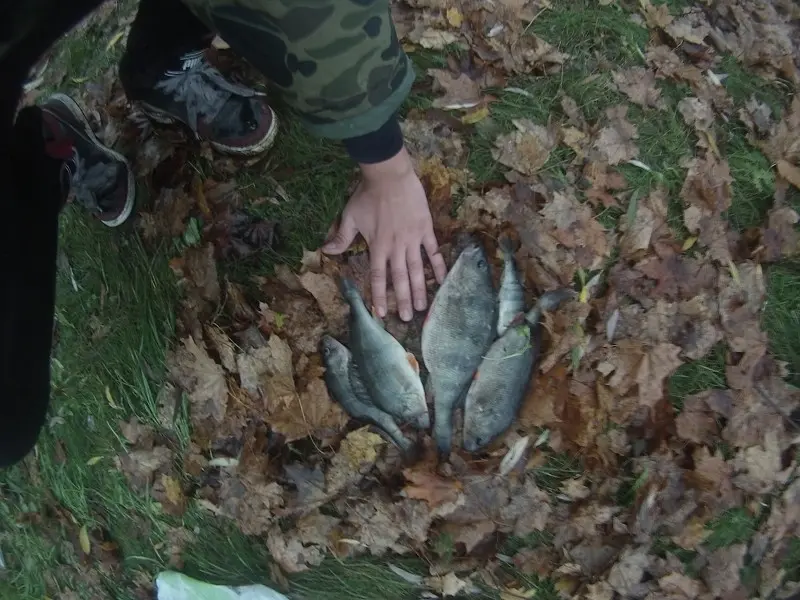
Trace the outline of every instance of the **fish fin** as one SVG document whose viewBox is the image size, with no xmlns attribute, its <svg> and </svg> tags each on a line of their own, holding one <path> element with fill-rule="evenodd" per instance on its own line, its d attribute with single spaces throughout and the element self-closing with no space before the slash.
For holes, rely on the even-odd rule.
<svg viewBox="0 0 800 600">
<path fill-rule="evenodd" d="M 406 355 L 409 363 L 418 376 L 420 373 L 420 367 L 418 362 L 416 358 L 413 353 L 407 351 Z"/>
</svg>

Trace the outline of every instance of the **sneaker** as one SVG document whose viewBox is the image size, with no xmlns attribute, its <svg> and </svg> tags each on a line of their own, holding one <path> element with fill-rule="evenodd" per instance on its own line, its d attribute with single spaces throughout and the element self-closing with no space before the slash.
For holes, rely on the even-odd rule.
<svg viewBox="0 0 800 600">
<path fill-rule="evenodd" d="M 198 138 L 208 140 L 218 151 L 240 155 L 255 155 L 266 151 L 273 145 L 278 127 L 277 117 L 265 100 L 264 94 L 247 87 L 234 84 L 225 79 L 222 74 L 208 63 L 202 50 L 181 56 L 181 70 L 168 70 L 159 82 L 142 97 L 136 98 L 143 111 L 155 121 L 164 124 L 179 122 L 191 129 Z"/>
<path fill-rule="evenodd" d="M 54 94 L 40 106 L 43 116 L 45 148 L 48 155 L 64 161 L 62 171 L 62 186 L 65 198 L 70 196 L 109 227 L 119 226 L 130 217 L 135 203 L 135 181 L 133 172 L 127 160 L 120 154 L 102 144 L 94 134 L 84 113 L 73 99 L 63 94 Z"/>
</svg>

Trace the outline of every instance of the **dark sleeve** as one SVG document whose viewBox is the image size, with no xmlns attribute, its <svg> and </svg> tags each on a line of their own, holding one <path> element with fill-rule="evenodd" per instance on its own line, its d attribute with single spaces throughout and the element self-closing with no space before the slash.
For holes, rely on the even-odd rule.
<svg viewBox="0 0 800 600">
<path fill-rule="evenodd" d="M 403 137 L 397 116 L 393 115 L 385 124 L 375 131 L 356 137 L 342 140 L 349 156 L 358 163 L 371 164 L 382 162 L 395 156 L 403 148 Z"/>
</svg>

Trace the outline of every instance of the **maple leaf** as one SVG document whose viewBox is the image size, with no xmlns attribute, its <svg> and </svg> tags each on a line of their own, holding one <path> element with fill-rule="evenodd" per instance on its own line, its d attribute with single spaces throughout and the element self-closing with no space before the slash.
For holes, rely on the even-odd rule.
<svg viewBox="0 0 800 600">
<path fill-rule="evenodd" d="M 339 524 L 340 520 L 334 517 L 322 514 L 317 509 L 299 519 L 290 531 L 284 532 L 277 526 L 272 528 L 267 535 L 267 546 L 271 556 L 286 573 L 297 573 L 305 571 L 309 568 L 321 564 L 326 554 L 326 548 L 328 544 L 328 537 L 334 528 Z"/>
<path fill-rule="evenodd" d="M 678 109 L 683 117 L 687 125 L 694 128 L 698 132 L 710 132 L 715 120 L 713 108 L 707 100 L 691 97 L 681 99 L 678 104 Z"/>
<path fill-rule="evenodd" d="M 314 273 L 309 271 L 300 275 L 298 279 L 305 290 L 313 296 L 326 319 L 330 330 L 335 334 L 345 331 L 347 317 L 349 313 L 349 308 L 343 300 L 336 283 L 333 278 L 324 273 Z"/>
<path fill-rule="evenodd" d="M 652 4 L 650 0 L 639 0 L 640 11 L 645 18 L 646 23 L 648 27 L 665 29 L 671 23 L 673 19 L 669 12 L 669 6 L 666 4 L 660 4 L 656 5 Z"/>
<path fill-rule="evenodd" d="M 627 118 L 628 105 L 620 105 L 607 109 L 606 114 L 611 123 L 601 129 L 593 146 L 608 165 L 617 165 L 635 158 L 639 156 L 639 150 L 635 142 L 638 137 L 637 129 Z"/>
<path fill-rule="evenodd" d="M 277 482 L 265 482 L 262 476 L 258 475 L 252 478 L 248 477 L 227 477 L 222 480 L 218 493 L 220 503 L 218 509 L 219 513 L 234 520 L 245 535 L 260 535 L 268 532 L 284 504 L 284 490 Z"/>
<path fill-rule="evenodd" d="M 516 170 L 525 175 L 534 175 L 546 164 L 551 152 L 557 144 L 557 138 L 554 132 L 547 128 L 525 119 L 513 121 L 516 130 L 508 134 L 499 136 L 495 142 L 496 149 L 492 150 L 492 155 L 498 162 Z"/>
<path fill-rule="evenodd" d="M 633 103 L 646 108 L 656 108 L 663 111 L 667 106 L 661 96 L 661 90 L 655 86 L 655 75 L 652 70 L 641 67 L 632 67 L 627 69 L 613 72 L 612 77 L 614 82 L 621 92 L 627 95 Z"/>
<path fill-rule="evenodd" d="M 676 426 L 678 437 L 699 444 L 710 442 L 718 436 L 719 430 L 714 414 L 706 404 L 705 399 L 715 392 L 709 391 L 704 392 L 686 397 L 680 414 L 676 418 Z"/>
<path fill-rule="evenodd" d="M 703 45 L 706 38 L 712 30 L 706 19 L 702 11 L 692 11 L 674 19 L 664 28 L 667 34 L 677 41 L 684 41 L 699 45 Z"/>
<path fill-rule="evenodd" d="M 525 429 L 556 425 L 562 421 L 561 417 L 569 397 L 569 389 L 567 383 L 568 372 L 566 365 L 559 363 L 543 373 L 537 373 L 536 380 L 530 387 L 521 407 L 518 417 L 518 424 Z"/>
<path fill-rule="evenodd" d="M 134 490 L 143 491 L 151 485 L 157 472 L 165 472 L 170 470 L 174 455 L 168 448 L 161 446 L 156 446 L 150 449 L 131 450 L 118 455 L 115 459 L 116 466 L 125 476 L 129 484 Z"/>
<path fill-rule="evenodd" d="M 741 588 L 740 571 L 743 566 L 747 548 L 745 544 L 737 544 L 715 550 L 708 555 L 706 567 L 701 575 L 710 590 L 715 597 L 723 597 L 727 594 Z"/>
<path fill-rule="evenodd" d="M 433 106 L 449 110 L 473 108 L 481 102 L 482 97 L 479 83 L 463 73 L 459 73 L 457 76 L 450 72 L 442 69 L 429 69 L 427 73 L 434 78 L 435 83 L 434 90 L 438 88 L 444 91 L 445 95 L 433 101 Z"/>
<path fill-rule="evenodd" d="M 404 469 L 403 474 L 409 483 L 404 488 L 405 495 L 409 498 L 426 501 L 433 509 L 443 504 L 451 504 L 456 503 L 460 496 L 463 488 L 459 481 L 451 479 L 445 479 L 430 471 L 424 470 Z"/>
<path fill-rule="evenodd" d="M 208 418 L 220 424 L 225 418 L 228 394 L 227 385 L 222 367 L 210 358 L 202 340 L 198 343 L 191 336 L 182 340 L 181 346 L 168 357 L 168 367 L 172 380 L 186 392 L 190 406 L 192 423 L 199 423 Z"/>
<path fill-rule="evenodd" d="M 458 219 L 469 229 L 482 229 L 485 218 L 490 223 L 497 224 L 505 219 L 509 208 L 513 200 L 509 188 L 493 188 L 481 196 L 473 194 L 466 197 L 457 210 Z"/>
<path fill-rule="evenodd" d="M 585 268 L 594 270 L 599 267 L 609 252 L 609 247 L 606 231 L 595 217 L 590 207 L 579 202 L 573 193 L 554 192 L 552 200 L 543 207 L 539 213 L 552 223 L 554 227 L 549 234 L 564 246 L 575 251 L 575 259 L 578 264 Z"/>
<path fill-rule="evenodd" d="M 182 516 L 185 512 L 188 505 L 188 501 L 178 480 L 169 475 L 161 474 L 152 487 L 151 494 L 161 505 L 164 512 L 169 515 L 176 517 Z"/>
<path fill-rule="evenodd" d="M 342 442 L 337 453 L 333 458 L 325 477 L 326 484 L 325 489 L 329 496 L 340 493 L 346 488 L 358 482 L 375 463 L 378 457 L 378 450 L 387 443 L 378 435 L 369 431 L 369 427 L 363 427 L 349 433 Z"/>
</svg>

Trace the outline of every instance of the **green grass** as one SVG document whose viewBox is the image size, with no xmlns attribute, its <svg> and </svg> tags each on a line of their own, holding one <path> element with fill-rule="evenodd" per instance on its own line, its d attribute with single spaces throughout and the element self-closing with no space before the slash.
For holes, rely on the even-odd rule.
<svg viewBox="0 0 800 600">
<path fill-rule="evenodd" d="M 707 356 L 700 360 L 688 362 L 680 366 L 670 378 L 668 384 L 669 396 L 674 406 L 678 409 L 682 409 L 684 397 L 710 389 L 723 389 L 727 387 L 725 373 L 725 359 L 726 347 L 722 344 L 717 344 Z"/>
<path fill-rule="evenodd" d="M 9 569 L 0 581 L 0 597 L 27 599 L 73 590 L 81 597 L 134 598 L 133 579 L 138 573 L 148 577 L 166 567 L 169 557 L 161 544 L 169 527 L 184 527 L 195 534 L 184 550 L 185 573 L 223 584 L 270 583 L 269 556 L 263 541 L 242 535 L 235 525 L 192 506 L 180 520 L 165 516 L 148 496 L 132 492 L 110 461 L 122 447 L 117 423 L 135 414 L 145 422 L 154 420 L 156 395 L 164 376 L 164 356 L 174 336 L 176 285 L 166 262 L 176 250 L 170 239 L 160 248 L 144 248 L 134 233 L 108 230 L 72 210 L 63 218 L 61 243 L 72 270 L 60 269 L 58 287 L 58 334 L 53 363 L 53 408 L 35 455 L 23 464 L 0 474 L 0 546 Z M 479 184 L 501 180 L 506 169 L 490 156 L 497 135 L 513 130 L 513 120 L 526 118 L 540 124 L 565 122 L 561 97 L 573 98 L 590 125 L 602 123 L 607 108 L 628 101 L 613 85 L 610 70 L 642 64 L 650 33 L 629 19 L 636 2 L 613 3 L 605 7 L 589 0 L 556 3 L 531 24 L 529 30 L 571 56 L 561 71 L 549 76 L 513 76 L 503 89 L 486 90 L 495 97 L 489 118 L 477 124 L 469 140 L 469 165 Z M 311 137 L 283 109 L 282 132 L 268 160 L 235 173 L 238 188 L 246 200 L 273 197 L 279 184 L 290 199 L 249 208 L 257 215 L 280 222 L 281 246 L 249 259 L 220 265 L 221 270 L 240 282 L 269 272 L 277 262 L 296 264 L 303 248 L 317 248 L 345 201 L 354 177 L 354 167 L 339 145 Z M 621 165 L 630 190 L 642 195 L 661 184 L 669 191 L 675 231 L 681 232 L 679 193 L 686 173 L 680 161 L 695 152 L 696 135 L 684 123 L 676 104 L 692 92 L 684 85 L 658 81 L 668 108 L 662 112 L 630 106 L 629 118 L 638 128 L 639 159 L 653 171 Z M 387 560 L 411 572 L 426 574 L 427 566 L 421 559 L 361 559 L 341 561 L 331 557 L 314 570 L 290 577 L 292 594 L 298 598 L 405 600 L 418 597 L 419 591 L 385 569 Z M 743 127 L 735 117 L 717 128 L 718 146 L 729 162 L 734 180 L 734 201 L 728 216 L 738 230 L 760 224 L 772 203 L 775 181 L 771 163 L 748 142 Z M 104 25 L 93 25 L 59 43 L 47 72 L 65 74 L 59 90 L 77 92 L 96 81 L 118 61 L 124 42 L 104 51 L 121 16 L 128 15 L 136 3 L 124 0 Z M 800 263 L 787 262 L 767 269 L 768 299 L 763 320 L 773 352 L 789 364 L 792 382 L 800 385 Z M 669 380 L 669 398 L 679 410 L 686 395 L 725 386 L 726 347 L 719 344 L 705 359 L 684 364 Z M 727 73 L 726 88 L 739 109 L 753 94 L 780 115 L 790 96 L 785 82 L 767 82 L 745 71 L 732 57 L 724 57 L 717 73 Z M 73 544 L 81 524 L 96 532 L 103 530 L 120 546 L 121 573 L 88 581 Z M 749 540 L 758 523 L 745 509 L 733 509 L 713 520 L 707 546 L 712 549 Z M 583 473 L 581 461 L 568 454 L 553 454 L 535 472 L 537 485 L 552 494 L 566 481 Z M 443 52 L 420 50 L 411 54 L 422 80 L 427 68 L 447 68 L 446 55 L 461 55 L 464 49 L 454 45 Z M 553 582 L 505 568 L 518 585 L 544 599 L 557 597 Z M 565 181 L 573 151 L 559 146 L 545 166 L 543 175 Z M 506 539 L 504 554 L 549 543 L 548 534 Z M 788 576 L 800 579 L 800 543 L 794 539 L 786 562 Z M 644 479 L 631 476 L 618 498 L 623 505 L 631 504 Z M 675 553 L 688 565 L 696 555 L 661 540 L 653 551 Z M 403 108 L 429 108 L 433 94 L 415 93 Z M 215 177 L 214 166 L 195 156 L 193 164 L 203 175 Z M 440 559 L 450 557 L 453 545 L 443 538 L 434 547 Z M 687 0 L 667 0 L 673 15 L 692 3 Z M 55 508 L 69 513 L 76 521 L 53 517 Z M 177 438 L 185 444 L 189 432 L 184 422 Z M 110 406 L 105 388 L 120 408 Z M 789 196 L 793 205 L 800 204 L 799 194 Z M 86 465 L 92 457 L 102 457 L 96 465 Z"/>
<path fill-rule="evenodd" d="M 790 373 L 790 380 L 795 386 L 800 385 L 800 316 L 800 308 L 797 300 L 800 295 L 800 263 L 794 262 L 786 262 L 769 269 L 767 273 L 767 301 L 764 312 L 763 325 L 769 336 L 771 350 L 782 360 L 787 362 Z"/>
<path fill-rule="evenodd" d="M 711 531 L 704 543 L 711 551 L 736 544 L 747 542 L 752 536 L 756 529 L 756 519 L 746 508 L 733 508 L 718 516 L 709 523 L 708 527 Z"/>
</svg>

